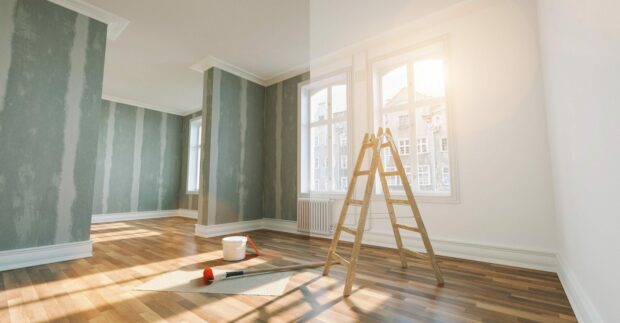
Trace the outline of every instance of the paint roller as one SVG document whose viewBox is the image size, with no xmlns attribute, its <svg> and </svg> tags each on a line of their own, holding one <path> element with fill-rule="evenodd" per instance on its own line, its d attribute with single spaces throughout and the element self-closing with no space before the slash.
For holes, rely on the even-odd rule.
<svg viewBox="0 0 620 323">
<path fill-rule="evenodd" d="M 266 269 L 235 270 L 231 271 L 219 270 L 215 270 L 210 267 L 206 267 L 203 272 L 203 277 L 205 284 L 207 284 L 231 278 L 238 278 L 246 276 L 273 273 L 278 272 L 291 271 L 309 268 L 321 267 L 326 263 L 322 262 L 316 262 L 314 263 L 278 267 Z"/>
</svg>

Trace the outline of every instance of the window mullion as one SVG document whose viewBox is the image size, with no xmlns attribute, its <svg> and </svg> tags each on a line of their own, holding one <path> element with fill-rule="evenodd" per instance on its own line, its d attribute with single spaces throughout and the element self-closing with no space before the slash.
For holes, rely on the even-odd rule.
<svg viewBox="0 0 620 323">
<path fill-rule="evenodd" d="M 414 66 L 413 62 L 409 61 L 407 66 L 408 72 L 407 74 L 408 78 L 408 92 L 409 98 L 408 103 L 410 128 L 410 143 L 415 146 L 412 153 L 410 157 L 410 166 L 412 170 L 410 185 L 412 190 L 415 190 L 415 186 L 414 183 L 417 183 L 419 179 L 417 172 L 418 162 L 417 139 L 416 133 L 417 127 L 416 121 L 415 90 Z"/>
<path fill-rule="evenodd" d="M 334 184 L 333 173 L 333 169 L 332 134 L 332 126 L 333 122 L 332 117 L 332 103 L 331 86 L 328 86 L 327 91 L 327 116 L 328 124 L 327 122 L 328 132 L 327 144 L 328 150 L 328 191 L 333 191 Z"/>
</svg>

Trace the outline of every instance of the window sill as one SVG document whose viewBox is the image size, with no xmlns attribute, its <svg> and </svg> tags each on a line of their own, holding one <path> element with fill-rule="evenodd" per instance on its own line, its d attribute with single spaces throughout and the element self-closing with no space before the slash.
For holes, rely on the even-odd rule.
<svg viewBox="0 0 620 323">
<path fill-rule="evenodd" d="M 186 191 L 186 193 L 184 194 L 189 195 L 199 195 L 199 192 L 197 191 Z"/>
</svg>

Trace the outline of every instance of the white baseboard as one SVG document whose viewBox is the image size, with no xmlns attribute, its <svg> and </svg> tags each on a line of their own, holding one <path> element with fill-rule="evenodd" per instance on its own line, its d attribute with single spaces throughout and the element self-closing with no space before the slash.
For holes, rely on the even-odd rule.
<svg viewBox="0 0 620 323">
<path fill-rule="evenodd" d="M 474 243 L 433 238 L 432 241 L 433 250 L 438 255 L 505 265 L 554 272 L 557 270 L 555 256 L 554 252 L 549 252 L 512 248 L 501 246 L 486 245 Z M 366 244 L 392 248 L 396 248 L 395 238 L 392 233 L 376 232 L 368 231 L 364 233 L 363 242 Z M 425 250 L 421 238 L 412 236 L 402 236 L 403 244 L 408 248 L 414 250 L 421 251 Z M 353 241 L 353 237 L 346 235 L 342 235 L 340 240 L 349 241 Z"/>
<path fill-rule="evenodd" d="M 207 238 L 231 234 L 234 233 L 244 232 L 256 230 L 264 228 L 264 223 L 262 219 L 257 220 L 243 221 L 230 223 L 211 225 L 206 225 L 196 224 L 195 229 L 195 235 L 198 236 Z"/>
<path fill-rule="evenodd" d="M 173 210 L 147 211 L 121 213 L 99 214 L 93 215 L 91 223 L 95 224 L 99 223 L 103 223 L 123 221 L 141 220 L 146 219 L 162 218 L 176 216 L 186 217 L 188 218 L 197 219 L 197 211 L 195 210 L 177 209 L 179 210 Z"/>
<path fill-rule="evenodd" d="M 39 265 L 64 261 L 88 257 L 92 257 L 92 241 L 85 241 L 59 244 L 46 246 L 19 249 L 15 250 L 0 251 L 0 271 L 2 271 Z"/>
<path fill-rule="evenodd" d="M 289 220 L 284 220 L 269 218 L 263 218 L 263 229 L 265 229 L 282 232 L 286 232 L 296 234 L 304 234 L 297 231 L 297 222 Z"/>
<path fill-rule="evenodd" d="M 179 209 L 178 211 L 177 209 L 177 214 L 175 215 L 192 219 L 197 219 L 198 217 L 198 211 L 196 210 L 183 209 Z"/>
<path fill-rule="evenodd" d="M 604 322 L 600 315 L 585 292 L 583 288 L 561 256 L 558 253 L 557 258 L 557 272 L 565 292 L 568 298 L 572 308 L 577 318 L 578 322 L 585 322 L 600 323 Z"/>
<path fill-rule="evenodd" d="M 439 255 L 486 262 L 532 269 L 555 272 L 557 268 L 555 253 L 549 252 L 528 250 L 463 242 L 438 239 L 431 239 L 435 253 Z M 302 235 L 308 235 L 316 237 L 330 239 L 330 236 L 308 234 L 297 231 L 296 221 L 292 221 L 269 218 L 263 218 L 262 220 L 246 221 L 233 223 L 212 225 L 196 225 L 196 236 L 211 237 L 263 229 Z M 392 233 L 365 231 L 363 240 L 363 244 L 392 248 L 396 247 Z M 403 236 L 403 242 L 408 248 L 420 251 L 424 250 L 421 239 L 414 237 Z M 341 236 L 341 241 L 353 241 L 353 237 L 345 234 Z"/>
</svg>

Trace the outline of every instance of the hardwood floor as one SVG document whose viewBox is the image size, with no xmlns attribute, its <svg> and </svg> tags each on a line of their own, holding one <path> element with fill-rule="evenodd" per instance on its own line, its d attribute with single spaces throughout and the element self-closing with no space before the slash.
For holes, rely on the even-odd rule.
<svg viewBox="0 0 620 323">
<path fill-rule="evenodd" d="M 401 269 L 396 250 L 363 246 L 352 296 L 343 300 L 342 293 L 345 271 L 342 266 L 333 266 L 329 277 L 321 277 L 321 268 L 297 272 L 291 279 L 284 295 L 278 297 L 133 291 L 133 288 L 166 272 L 182 268 L 195 269 L 207 266 L 260 267 L 266 264 L 285 265 L 324 260 L 330 241 L 264 230 L 251 232 L 251 237 L 265 254 L 233 265 L 221 259 L 220 238 L 203 239 L 193 236 L 194 219 L 170 218 L 93 225 L 91 238 L 94 242 L 94 255 L 90 258 L 2 272 L 0 282 L 0 322 L 56 321 L 69 322 L 205 321 L 216 322 L 259 321 L 280 322 L 301 321 L 336 322 L 366 321 L 477 322 L 576 322 L 575 318 L 556 274 L 445 257 L 438 257 L 445 279 L 445 288 L 436 287 L 433 273 L 426 262 L 411 260 L 409 269 Z"/>
</svg>

